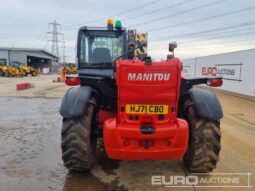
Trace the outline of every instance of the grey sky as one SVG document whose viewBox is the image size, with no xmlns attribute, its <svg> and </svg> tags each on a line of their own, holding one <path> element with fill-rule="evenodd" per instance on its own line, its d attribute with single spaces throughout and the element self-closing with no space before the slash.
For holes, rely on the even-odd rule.
<svg viewBox="0 0 255 191">
<path fill-rule="evenodd" d="M 107 18 L 114 16 L 113 19 L 120 19 L 124 27 L 129 26 L 135 29 L 139 32 L 144 32 L 148 31 L 149 39 L 149 54 L 156 59 L 165 58 L 167 54 L 167 43 L 174 40 L 179 44 L 175 54 L 182 58 L 186 58 L 205 55 L 251 48 L 255 48 L 255 0 L 249 0 L 174 0 L 142 0 L 138 1 L 130 0 L 100 0 L 18 0 L 0 0 L 0 47 L 20 47 L 43 48 L 50 50 L 50 43 L 46 41 L 52 37 L 45 32 L 50 31 L 47 24 L 55 19 L 63 26 L 61 31 L 65 36 L 67 61 L 75 61 L 75 51 L 77 31 L 80 26 L 85 25 L 90 20 L 98 20 L 87 24 L 90 26 L 105 26 Z M 244 27 L 238 27 L 239 24 Z M 132 11 L 133 8 L 138 10 Z M 59 53 L 62 54 L 62 49 Z M 139 9 L 143 5 L 145 6 Z M 160 41 L 157 40 L 164 39 Z"/>
</svg>

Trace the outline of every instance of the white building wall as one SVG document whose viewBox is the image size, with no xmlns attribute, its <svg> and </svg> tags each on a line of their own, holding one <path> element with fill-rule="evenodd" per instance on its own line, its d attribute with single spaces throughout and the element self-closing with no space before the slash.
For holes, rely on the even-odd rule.
<svg viewBox="0 0 255 191">
<path fill-rule="evenodd" d="M 223 86 L 219 88 L 225 90 L 237 93 L 251 96 L 255 96 L 255 49 L 247 50 L 214 55 L 196 58 L 184 60 L 183 63 L 183 76 L 188 78 L 193 77 L 221 76 L 223 77 Z"/>
</svg>

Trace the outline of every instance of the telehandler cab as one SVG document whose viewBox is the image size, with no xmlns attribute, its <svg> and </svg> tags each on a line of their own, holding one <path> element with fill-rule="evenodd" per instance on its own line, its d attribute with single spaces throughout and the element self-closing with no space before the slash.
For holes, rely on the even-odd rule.
<svg viewBox="0 0 255 191">
<path fill-rule="evenodd" d="M 60 112 L 63 118 L 62 134 L 62 157 L 65 165 L 69 170 L 80 171 L 88 171 L 92 168 L 96 158 L 96 148 L 100 145 L 105 148 L 108 157 L 113 159 L 128 160 L 165 160 L 183 158 L 184 165 L 191 172 L 210 172 L 215 168 L 219 158 L 221 133 L 220 128 L 220 120 L 223 116 L 221 106 L 216 96 L 211 91 L 191 87 L 200 84 L 206 84 L 210 86 L 222 86 L 222 78 L 208 78 L 188 79 L 182 78 L 182 63 L 180 59 L 170 56 L 165 61 L 153 62 L 150 57 L 146 57 L 146 34 L 142 42 L 138 39 L 134 30 L 126 31 L 119 20 L 113 26 L 113 20 L 108 20 L 108 27 L 83 27 L 79 29 L 77 45 L 78 77 L 67 77 L 66 84 L 71 86 L 79 85 L 79 87 L 70 88 L 66 93 L 62 101 Z M 171 53 L 176 47 L 176 43 L 170 43 L 169 48 Z"/>
</svg>

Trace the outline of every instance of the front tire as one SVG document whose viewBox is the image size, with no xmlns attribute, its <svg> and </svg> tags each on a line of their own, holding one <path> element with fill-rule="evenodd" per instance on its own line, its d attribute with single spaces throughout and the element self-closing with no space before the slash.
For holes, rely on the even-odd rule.
<svg viewBox="0 0 255 191">
<path fill-rule="evenodd" d="M 0 76 L 3 77 L 6 75 L 4 73 L 1 69 L 0 71 Z"/>
<path fill-rule="evenodd" d="M 220 125 L 220 121 L 210 121 L 197 117 L 193 106 L 190 100 L 189 100 L 184 104 L 184 108 L 186 113 L 186 118 L 188 122 L 189 126 L 189 144 L 183 159 L 184 166 L 191 172 L 198 173 L 207 173 L 211 172 L 215 168 L 217 163 L 219 160 L 219 155 L 221 147 L 220 144 L 221 136 Z"/>
<path fill-rule="evenodd" d="M 82 117 L 75 119 L 63 119 L 62 133 L 61 131 L 62 139 L 61 147 L 62 149 L 62 157 L 65 167 L 70 170 L 75 171 L 89 171 L 92 167 L 95 161 L 96 139 L 95 137 L 91 136 L 92 130 L 92 121 L 94 109 L 94 105 L 88 102 L 88 107 L 86 113 Z"/>
</svg>

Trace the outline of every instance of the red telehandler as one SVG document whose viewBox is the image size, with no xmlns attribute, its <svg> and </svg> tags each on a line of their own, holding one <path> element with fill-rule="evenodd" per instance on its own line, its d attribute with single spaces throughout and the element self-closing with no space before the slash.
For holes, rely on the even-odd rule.
<svg viewBox="0 0 255 191">
<path fill-rule="evenodd" d="M 208 90 L 192 88 L 194 85 L 203 84 L 216 87 L 222 85 L 222 78 L 206 78 L 186 79 L 182 77 L 182 63 L 180 59 L 170 56 L 164 61 L 154 62 L 144 54 L 137 57 L 137 52 L 145 53 L 144 43 L 136 40 L 134 31 L 128 31 L 122 26 L 120 21 L 116 21 L 115 27 L 110 19 L 106 27 L 83 27 L 79 29 L 77 47 L 78 71 L 78 77 L 67 77 L 66 84 L 72 86 L 79 85 L 79 87 L 72 87 L 66 93 L 62 101 L 60 112 L 63 118 L 62 134 L 62 157 L 65 165 L 69 170 L 80 171 L 89 171 L 93 166 L 96 156 L 96 149 L 99 145 L 103 146 L 109 158 L 124 160 L 165 160 L 183 158 L 184 165 L 191 172 L 211 172 L 219 160 L 221 132 L 220 127 L 220 120 L 223 116 L 221 106 L 216 96 Z M 176 44 L 172 43 L 168 45 L 170 53 L 176 48 Z"/>
</svg>

